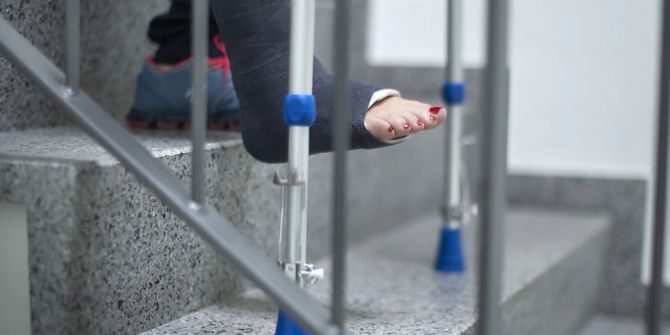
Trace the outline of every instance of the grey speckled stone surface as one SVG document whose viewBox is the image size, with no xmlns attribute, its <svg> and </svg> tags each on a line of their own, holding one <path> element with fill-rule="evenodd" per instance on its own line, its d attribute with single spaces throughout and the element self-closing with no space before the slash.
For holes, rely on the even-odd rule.
<svg viewBox="0 0 670 335">
<path fill-rule="evenodd" d="M 590 320 L 589 323 L 576 335 L 642 335 L 645 333 L 642 320 L 630 318 L 620 318 L 603 315 L 599 315 Z M 670 325 L 665 324 L 661 335 L 670 335 Z"/>
<path fill-rule="evenodd" d="M 463 275 L 440 275 L 431 269 L 440 219 L 435 215 L 417 220 L 389 233 L 382 234 L 351 250 L 349 256 L 348 297 L 349 330 L 356 334 L 471 334 L 475 323 L 475 281 L 472 250 L 468 251 L 470 271 Z M 609 225 L 606 217 L 595 215 L 578 215 L 541 211 L 513 211 L 507 216 L 503 308 L 506 334 L 573 334 L 593 310 Z M 240 297 L 186 316 L 144 334 L 273 334 L 277 308 L 259 291 L 252 289 Z M 329 284 L 325 281 L 310 291 L 323 302 L 328 301 Z M 474 246 L 472 230 L 468 230 L 466 240 L 470 249 Z M 328 272 L 328 260 L 323 262 Z"/>
<path fill-rule="evenodd" d="M 627 317 L 642 317 L 645 301 L 645 289 L 640 283 L 642 237 L 646 191 L 646 184 L 645 180 L 546 176 L 516 175 L 509 178 L 508 198 L 511 204 L 576 211 L 576 212 L 597 210 L 609 213 L 613 224 L 611 241 L 608 247 L 608 255 L 606 273 L 599 301 L 600 310 L 604 313 Z M 664 317 L 670 318 L 670 291 L 666 289 L 664 293 Z"/>
<path fill-rule="evenodd" d="M 136 74 L 151 47 L 146 36 L 148 21 L 157 13 L 167 8 L 168 0 L 144 0 L 140 1 L 126 0 L 109 1 L 103 0 L 82 0 L 82 68 L 82 87 L 110 113 L 117 117 L 125 115 L 131 103 L 133 96 Z M 33 85 L 4 59 L 0 56 L 0 131 L 61 125 L 67 122 L 65 115 L 46 99 Z M 59 0 L 2 0 L 0 4 L 0 15 L 9 22 L 61 68 L 64 63 L 63 33 L 64 27 L 64 2 Z"/>
<path fill-rule="evenodd" d="M 29 223 L 31 300 L 33 334 L 74 333 L 114 334 L 139 332 L 175 318 L 182 313 L 194 310 L 218 301 L 225 295 L 238 289 L 243 285 L 237 273 L 198 238 L 167 208 L 88 138 L 78 130 L 57 128 L 0 134 L 0 200 L 27 205 Z M 276 215 L 276 202 L 272 186 L 260 181 L 270 178 L 271 170 L 254 162 L 239 144 L 237 137 L 220 134 L 212 139 L 208 153 L 208 195 L 218 209 L 231 214 L 231 218 L 252 241 L 264 247 L 275 233 L 267 218 Z M 144 135 L 139 137 L 183 179 L 187 180 L 190 163 L 188 143 L 182 136 L 156 138 Z M 251 208 L 249 199 L 254 199 L 257 205 Z"/>
<path fill-rule="evenodd" d="M 155 327 L 189 312 L 213 303 L 247 285 L 243 280 L 195 236 L 154 196 L 139 185 L 133 177 L 89 138 L 76 128 L 51 128 L 0 133 L 0 201 L 25 204 L 28 209 L 30 235 L 33 326 L 34 334 L 78 332 L 107 334 L 137 332 Z M 351 235 L 353 241 L 360 241 L 379 231 L 385 231 L 438 206 L 441 151 L 435 152 L 432 142 L 441 141 L 442 131 L 414 137 L 402 145 L 380 150 L 352 152 L 350 156 L 351 182 Z M 280 167 L 255 162 L 245 151 L 238 136 L 212 133 L 208 154 L 208 182 L 211 201 L 236 224 L 238 228 L 271 255 L 275 254 L 277 221 L 279 210 L 279 190 L 270 182 L 273 172 Z M 331 170 L 331 155 L 318 155 L 311 159 L 309 253 L 311 258 L 324 257 L 329 251 Z M 138 132 L 142 142 L 187 182 L 190 163 L 188 132 Z"/>
</svg>

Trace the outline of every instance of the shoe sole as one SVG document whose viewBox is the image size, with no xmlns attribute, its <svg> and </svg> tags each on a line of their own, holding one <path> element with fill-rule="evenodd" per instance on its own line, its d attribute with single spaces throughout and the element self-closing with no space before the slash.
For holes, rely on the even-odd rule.
<svg viewBox="0 0 670 335">
<path fill-rule="evenodd" d="M 173 129 L 190 129 L 191 125 L 190 117 L 182 115 L 170 115 L 162 114 L 158 116 L 132 109 L 126 119 L 127 124 L 132 128 L 139 129 L 156 129 L 160 130 Z M 211 130 L 215 130 L 240 131 L 239 111 L 227 111 L 222 113 L 212 115 L 208 115 L 207 128 Z"/>
</svg>

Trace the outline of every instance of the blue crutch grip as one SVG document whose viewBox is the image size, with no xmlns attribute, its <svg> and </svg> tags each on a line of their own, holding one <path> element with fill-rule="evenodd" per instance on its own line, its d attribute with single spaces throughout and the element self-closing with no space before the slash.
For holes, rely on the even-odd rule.
<svg viewBox="0 0 670 335">
<path fill-rule="evenodd" d="M 455 273 L 459 273 L 465 271 L 465 264 L 462 243 L 462 228 L 452 228 L 445 226 L 441 229 L 440 242 L 438 249 L 438 253 L 435 265 L 435 270 L 440 272 Z"/>
<path fill-rule="evenodd" d="M 466 87 L 464 83 L 460 82 L 451 82 L 447 81 L 444 85 L 442 95 L 443 93 L 443 100 L 449 105 L 460 105 L 464 103 L 466 95 Z"/>
<path fill-rule="evenodd" d="M 289 126 L 306 126 L 310 127 L 314 124 L 316 117 L 316 103 L 313 95 L 289 94 L 284 101 L 284 115 L 285 123 Z"/>
<path fill-rule="evenodd" d="M 294 322 L 291 318 L 280 310 L 278 314 L 277 324 L 276 329 L 275 335 L 309 335 L 304 331 L 302 330 L 298 324 Z"/>
</svg>

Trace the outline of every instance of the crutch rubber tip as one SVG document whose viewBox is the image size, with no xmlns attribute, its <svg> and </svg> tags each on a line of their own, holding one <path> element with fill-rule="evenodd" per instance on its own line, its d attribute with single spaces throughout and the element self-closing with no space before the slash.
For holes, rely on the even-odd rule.
<svg viewBox="0 0 670 335">
<path fill-rule="evenodd" d="M 298 324 L 294 322 L 291 318 L 280 310 L 278 314 L 277 324 L 276 329 L 275 335 L 309 335 L 302 330 Z"/>
<path fill-rule="evenodd" d="M 444 101 L 449 105 L 458 105 L 462 104 L 465 100 L 466 92 L 466 88 L 464 83 L 460 82 L 446 82 L 443 87 L 443 93 L 442 91 Z"/>
<path fill-rule="evenodd" d="M 438 252 L 435 265 L 435 270 L 439 272 L 458 273 L 465 271 L 465 265 L 463 251 L 461 242 L 462 238 L 461 229 L 457 228 L 443 227 L 440 236 L 440 242 L 438 248 Z"/>
<path fill-rule="evenodd" d="M 284 101 L 284 115 L 285 123 L 289 126 L 311 126 L 314 124 L 316 117 L 316 103 L 313 95 L 293 94 L 288 94 Z"/>
</svg>

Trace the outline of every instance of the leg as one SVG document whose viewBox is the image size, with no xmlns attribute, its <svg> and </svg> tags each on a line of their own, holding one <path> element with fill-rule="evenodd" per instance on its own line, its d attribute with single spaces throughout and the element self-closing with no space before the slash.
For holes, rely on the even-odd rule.
<svg viewBox="0 0 670 335">
<path fill-rule="evenodd" d="M 211 5 L 229 55 L 234 82 L 240 102 L 242 135 L 247 150 L 259 160 L 269 162 L 281 162 L 287 160 L 287 129 L 283 120 L 283 100 L 287 93 L 290 35 L 290 2 L 286 0 L 212 0 Z M 401 136 L 435 126 L 444 119 L 446 111 L 441 108 L 434 114 L 430 113 L 430 106 L 397 98 L 388 99 L 369 110 L 373 117 L 366 117 L 371 97 L 380 88 L 356 82 L 351 82 L 353 111 L 351 123 L 352 149 L 381 147 L 389 144 L 382 141 L 394 136 Z M 310 154 L 332 151 L 331 116 L 334 110 L 333 91 L 334 79 L 316 59 L 314 67 L 313 89 L 317 102 L 317 120 L 310 133 Z M 431 123 L 426 128 L 426 121 Z"/>
</svg>

